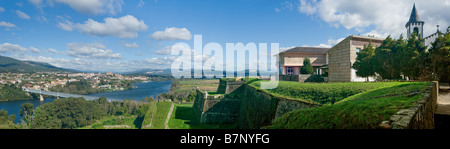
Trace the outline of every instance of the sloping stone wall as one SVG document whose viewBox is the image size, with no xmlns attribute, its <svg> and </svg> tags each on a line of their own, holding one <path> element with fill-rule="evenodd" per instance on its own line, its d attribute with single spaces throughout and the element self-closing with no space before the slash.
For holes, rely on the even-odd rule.
<svg viewBox="0 0 450 149">
<path fill-rule="evenodd" d="M 196 92 L 197 92 L 196 97 L 196 101 L 195 99 L 194 104 L 193 106 L 195 114 L 197 117 L 197 118 L 201 119 L 202 116 L 204 112 L 204 107 L 205 101 L 207 98 L 208 94 L 207 92 L 203 92 L 197 89 Z"/>
<path fill-rule="evenodd" d="M 270 125 L 275 118 L 279 117 L 288 112 L 299 109 L 304 108 L 311 108 L 321 106 L 316 104 L 303 102 L 298 100 L 294 100 L 285 98 L 276 97 L 263 91 L 257 89 L 249 85 L 245 84 L 243 90 L 243 94 L 244 98 L 241 101 L 241 107 L 239 116 L 238 125 L 240 129 L 259 129 L 264 126 Z"/>
<path fill-rule="evenodd" d="M 396 129 L 434 129 L 435 127 L 434 115 L 437 109 L 438 84 L 438 82 L 434 82 L 427 90 L 423 98 L 417 102 L 413 108 L 401 110 L 391 117 L 389 122 L 388 120 L 382 123 L 391 125 L 391 128 Z"/>
<path fill-rule="evenodd" d="M 214 96 L 209 96 L 207 92 L 203 92 L 199 90 L 197 90 L 197 97 L 193 105 L 196 116 L 200 119 L 200 123 L 216 124 L 231 123 L 235 123 L 237 120 L 239 112 L 240 106 L 240 100 L 238 99 L 232 99 L 222 98 L 222 97 L 218 99 L 213 97 Z"/>
<path fill-rule="evenodd" d="M 310 74 L 308 75 L 280 75 L 279 78 L 280 80 L 285 81 L 303 82 L 304 82 L 313 75 Z"/>
<path fill-rule="evenodd" d="M 228 81 L 220 79 L 219 84 L 219 86 L 217 90 L 217 93 L 224 94 L 229 94 L 235 91 L 240 89 L 240 87 L 246 82 L 242 81 Z"/>
<path fill-rule="evenodd" d="M 218 100 L 206 100 L 204 105 L 204 109 L 205 111 L 202 115 L 200 121 L 202 123 L 214 124 L 235 123 L 238 117 L 240 104 L 240 100 L 238 99 L 222 99 Z"/>
</svg>

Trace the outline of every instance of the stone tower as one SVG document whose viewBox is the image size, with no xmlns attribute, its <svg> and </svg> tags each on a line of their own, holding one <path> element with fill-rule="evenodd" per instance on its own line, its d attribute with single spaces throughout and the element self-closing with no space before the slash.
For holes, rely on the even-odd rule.
<svg viewBox="0 0 450 149">
<path fill-rule="evenodd" d="M 405 26 L 407 30 L 407 37 L 410 38 L 411 38 L 412 34 L 415 33 L 420 37 L 423 38 L 423 30 L 424 22 L 420 20 L 420 18 L 416 9 L 415 5 L 414 3 L 413 7 L 409 21 L 407 22 Z"/>
</svg>

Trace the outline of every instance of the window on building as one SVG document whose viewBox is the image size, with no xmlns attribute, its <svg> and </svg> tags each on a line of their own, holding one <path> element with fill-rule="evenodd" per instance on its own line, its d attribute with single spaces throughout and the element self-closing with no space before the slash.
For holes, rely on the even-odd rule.
<svg viewBox="0 0 450 149">
<path fill-rule="evenodd" d="M 417 35 L 418 37 L 419 33 L 419 28 L 417 27 L 416 26 L 413 30 L 413 34 Z"/>
<path fill-rule="evenodd" d="M 287 71 L 286 69 L 287 73 L 287 75 L 293 75 L 294 73 L 293 67 L 287 67 Z"/>
</svg>

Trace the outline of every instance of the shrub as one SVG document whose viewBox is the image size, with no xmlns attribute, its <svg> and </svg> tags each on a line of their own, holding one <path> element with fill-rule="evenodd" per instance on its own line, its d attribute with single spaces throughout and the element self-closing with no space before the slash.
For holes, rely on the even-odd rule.
<svg viewBox="0 0 450 149">
<path fill-rule="evenodd" d="M 322 76 L 318 75 L 312 75 L 307 79 L 306 78 L 305 82 L 324 82 L 324 78 Z"/>
<path fill-rule="evenodd" d="M 301 67 L 300 72 L 302 74 L 313 74 L 314 71 L 309 58 L 307 57 L 306 56 L 303 62 L 303 67 Z"/>
</svg>

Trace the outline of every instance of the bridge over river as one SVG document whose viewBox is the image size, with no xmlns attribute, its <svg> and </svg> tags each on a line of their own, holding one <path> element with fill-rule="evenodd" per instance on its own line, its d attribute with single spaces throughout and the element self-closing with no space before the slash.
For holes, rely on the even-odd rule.
<svg viewBox="0 0 450 149">
<path fill-rule="evenodd" d="M 67 98 L 72 97 L 77 98 L 82 97 L 86 99 L 87 100 L 92 100 L 101 98 L 99 97 L 98 97 L 86 95 L 69 94 L 65 93 L 53 92 L 40 90 L 30 89 L 26 88 L 28 89 L 24 89 L 24 91 L 31 93 L 41 94 L 40 95 L 40 100 L 43 101 L 43 97 L 41 96 L 44 95 L 53 96 L 59 98 Z M 107 101 L 120 101 L 122 100 L 118 99 L 107 98 Z"/>
</svg>

